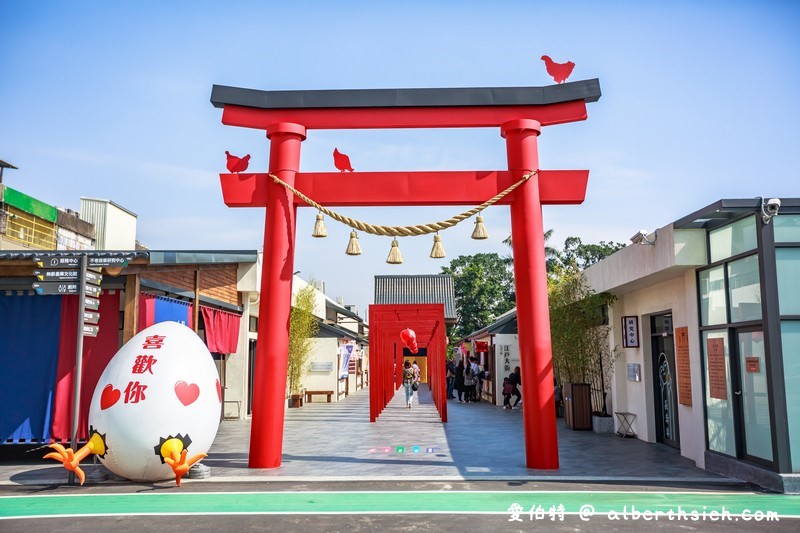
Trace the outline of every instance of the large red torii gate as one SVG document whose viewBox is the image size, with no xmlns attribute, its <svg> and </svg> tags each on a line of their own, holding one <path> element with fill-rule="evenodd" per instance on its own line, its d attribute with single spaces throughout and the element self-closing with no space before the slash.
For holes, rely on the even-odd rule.
<svg viewBox="0 0 800 533">
<path fill-rule="evenodd" d="M 537 138 L 543 126 L 586 120 L 586 104 L 600 98 L 599 79 L 543 87 L 289 91 L 264 91 L 214 85 L 210 102 L 223 109 L 222 124 L 265 130 L 270 143 L 269 171 L 324 206 L 477 205 L 497 194 L 529 172 L 539 169 Z M 521 368 L 525 392 L 523 423 L 526 447 L 526 463 L 529 468 L 554 469 L 559 467 L 554 405 L 552 363 L 541 205 L 546 204 L 578 204 L 584 200 L 588 171 L 543 171 L 497 203 L 510 205 Z M 263 266 L 257 347 L 249 467 L 270 468 L 281 464 L 294 249 L 296 208 L 306 204 L 264 173 L 220 174 L 225 204 L 231 207 L 266 207 Z M 451 128 L 456 127 L 498 127 L 506 142 L 508 171 L 299 173 L 300 145 L 311 129 Z"/>
</svg>

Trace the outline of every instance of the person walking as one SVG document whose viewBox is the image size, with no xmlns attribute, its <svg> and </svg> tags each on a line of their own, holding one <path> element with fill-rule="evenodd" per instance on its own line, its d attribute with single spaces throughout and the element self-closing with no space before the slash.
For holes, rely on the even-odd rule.
<svg viewBox="0 0 800 533">
<path fill-rule="evenodd" d="M 518 387 L 521 386 L 521 376 L 520 367 L 516 366 L 513 372 L 508 376 L 508 381 L 513 387 L 512 391 L 512 395 L 516 396 L 516 400 L 512 408 L 517 408 L 522 398 L 522 395 Z"/>
<path fill-rule="evenodd" d="M 504 378 L 503 383 L 502 392 L 504 401 L 503 406 L 504 409 L 512 409 L 511 402 L 510 404 L 510 399 L 513 393 L 514 388 L 509 381 L 509 378 Z"/>
<path fill-rule="evenodd" d="M 478 402 L 481 400 L 482 392 L 482 381 L 480 375 L 481 371 L 476 358 L 474 356 L 470 358 L 470 362 L 474 384 L 473 402 Z"/>
<path fill-rule="evenodd" d="M 463 360 L 459 360 L 459 361 L 455 369 L 454 387 L 458 394 L 458 399 L 459 403 L 464 403 L 463 397 L 465 392 L 464 375 L 465 366 L 464 365 Z"/>
<path fill-rule="evenodd" d="M 413 368 L 410 362 L 406 360 L 404 364 L 403 374 L 403 378 L 402 383 L 405 389 L 405 394 L 407 406 L 408 409 L 411 409 L 412 405 L 413 391 L 413 386 L 416 381 L 415 377 L 415 373 Z"/>
<path fill-rule="evenodd" d="M 455 395 L 453 394 L 455 383 L 455 373 L 456 375 L 455 365 L 452 360 L 448 360 L 446 366 L 446 374 L 447 394 L 447 399 L 455 399 Z"/>
<path fill-rule="evenodd" d="M 475 397 L 475 381 L 477 377 L 474 373 L 473 367 L 470 361 L 467 361 L 464 367 L 463 376 L 464 374 L 465 401 L 468 402 L 474 401 Z"/>
</svg>

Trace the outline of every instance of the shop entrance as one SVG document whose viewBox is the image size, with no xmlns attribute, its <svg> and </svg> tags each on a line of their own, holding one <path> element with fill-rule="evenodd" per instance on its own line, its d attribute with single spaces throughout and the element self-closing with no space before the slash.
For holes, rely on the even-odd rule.
<svg viewBox="0 0 800 533">
<path fill-rule="evenodd" d="M 761 328 L 740 328 L 735 331 L 735 361 L 732 366 L 739 371 L 732 371 L 733 403 L 739 424 L 741 441 L 739 447 L 745 457 L 756 462 L 771 464 L 773 459 L 771 419 L 769 409 L 769 396 L 766 372 L 764 340 Z"/>
<path fill-rule="evenodd" d="M 676 449 L 680 449 L 678 414 L 677 376 L 675 362 L 675 347 L 672 326 L 672 317 L 671 313 L 651 317 L 653 382 L 654 392 L 654 406 L 656 426 L 656 441 L 663 443 Z"/>
</svg>

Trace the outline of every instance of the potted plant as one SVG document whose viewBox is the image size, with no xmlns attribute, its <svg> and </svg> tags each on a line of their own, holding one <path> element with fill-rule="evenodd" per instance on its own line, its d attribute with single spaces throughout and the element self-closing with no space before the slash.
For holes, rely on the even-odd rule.
<svg viewBox="0 0 800 533">
<path fill-rule="evenodd" d="M 315 288 L 311 282 L 295 294 L 294 303 L 290 315 L 289 343 L 287 375 L 287 384 L 289 392 L 289 399 L 288 404 L 290 408 L 303 406 L 303 389 L 302 380 L 308 370 L 310 358 L 314 340 L 319 328 L 318 321 L 314 314 Z"/>
<path fill-rule="evenodd" d="M 613 433 L 613 419 L 608 415 L 605 400 L 605 395 L 613 369 L 613 361 L 619 353 L 608 344 L 610 331 L 605 310 L 617 297 L 607 293 L 597 294 L 587 284 L 580 269 L 573 265 L 557 265 L 552 276 L 548 279 L 553 367 L 557 383 L 563 385 L 564 414 L 567 428 L 591 430 L 593 426 L 604 427 L 603 420 L 593 421 L 593 417 L 608 419 Z"/>
</svg>

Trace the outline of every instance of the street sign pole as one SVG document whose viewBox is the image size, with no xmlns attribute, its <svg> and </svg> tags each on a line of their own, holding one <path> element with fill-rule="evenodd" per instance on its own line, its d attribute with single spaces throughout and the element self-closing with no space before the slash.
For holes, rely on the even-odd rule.
<svg viewBox="0 0 800 533">
<path fill-rule="evenodd" d="M 86 276 L 88 261 L 86 254 L 80 256 L 80 285 L 78 305 L 78 317 L 76 350 L 74 380 L 74 390 L 72 410 L 72 437 L 71 446 L 73 450 L 77 450 L 80 407 L 83 345 L 84 331 L 84 319 L 86 288 Z M 68 481 L 70 485 L 75 484 L 75 475 L 73 471 L 70 471 Z"/>
</svg>

